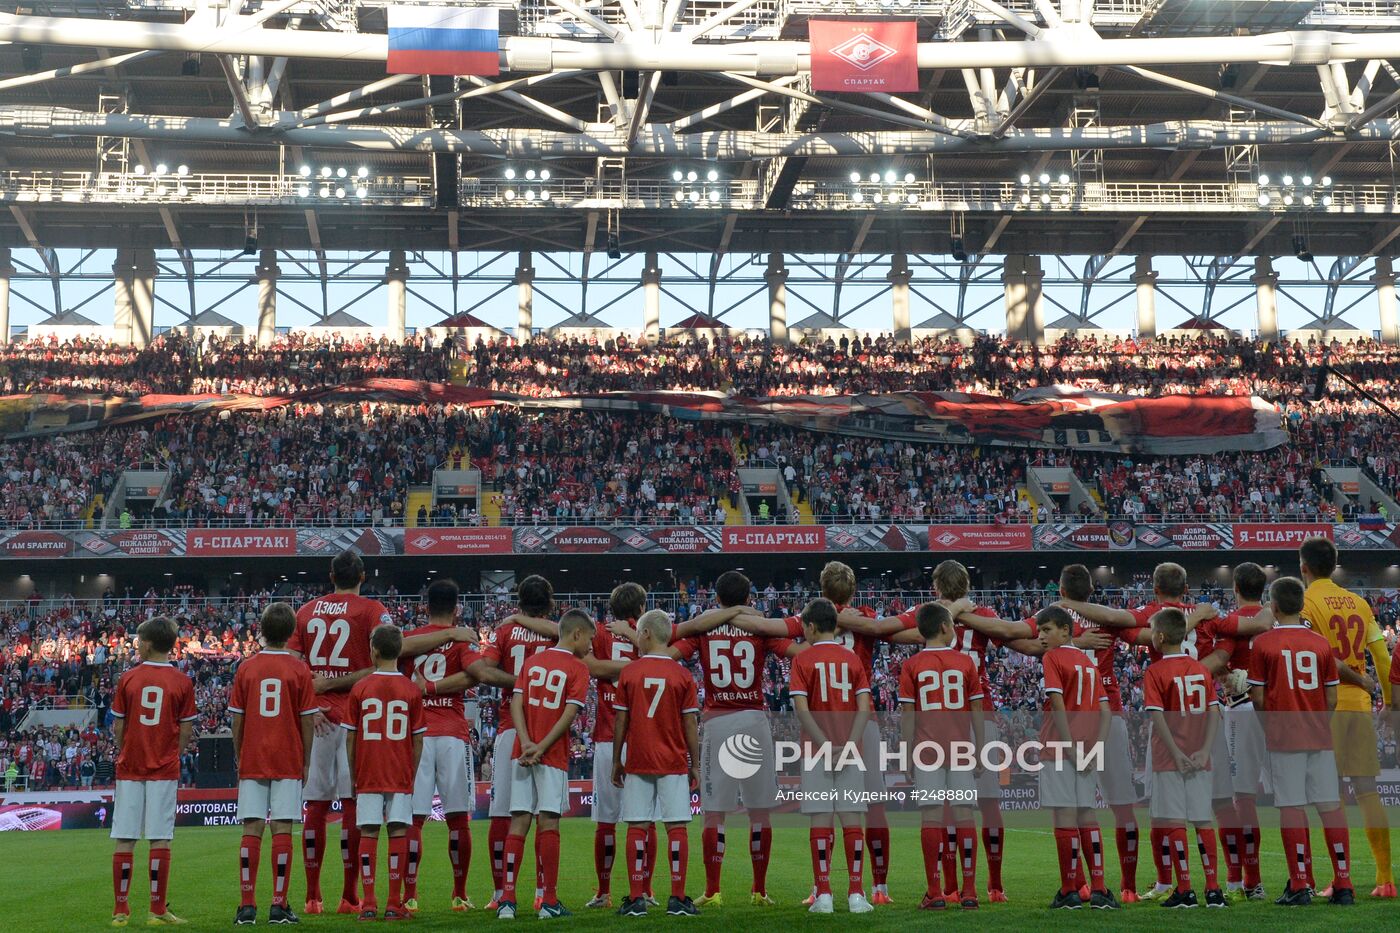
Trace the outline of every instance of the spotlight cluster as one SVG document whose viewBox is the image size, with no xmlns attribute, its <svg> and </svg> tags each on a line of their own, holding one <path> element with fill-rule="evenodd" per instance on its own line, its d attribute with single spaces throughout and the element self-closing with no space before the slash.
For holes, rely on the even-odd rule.
<svg viewBox="0 0 1400 933">
<path fill-rule="evenodd" d="M 679 204 L 718 204 L 726 195 L 726 181 L 715 168 L 695 169 L 675 168 L 670 175 L 675 187 L 672 200 Z"/>
<path fill-rule="evenodd" d="M 1315 177 L 1305 173 L 1295 177 L 1290 173 L 1285 173 L 1276 178 L 1261 172 L 1257 180 L 1259 189 L 1258 205 L 1265 208 L 1294 208 L 1331 207 L 1334 199 L 1330 190 L 1334 180 L 1329 176 Z"/>
<path fill-rule="evenodd" d="M 888 169 L 884 172 L 871 172 L 867 176 L 853 170 L 848 177 L 852 187 L 849 195 L 851 202 L 859 204 L 868 203 L 893 206 L 915 205 L 920 202 L 920 193 L 916 190 L 917 180 L 915 174 L 911 172 L 900 175 L 892 169 Z"/>
<path fill-rule="evenodd" d="M 1018 180 L 1020 191 L 1018 201 L 1022 206 L 1046 208 L 1070 206 L 1075 197 L 1076 187 L 1070 175 L 1062 172 L 1056 175 L 1046 172 L 1042 172 L 1037 175 L 1022 173 Z"/>
<path fill-rule="evenodd" d="M 297 188 L 297 196 L 304 198 L 315 197 L 321 199 L 343 199 L 352 193 L 359 198 L 365 198 L 369 195 L 370 173 L 367 167 L 361 166 L 353 172 L 345 166 L 322 166 L 315 170 L 309 165 L 302 164 L 299 169 L 298 174 L 301 180 Z"/>
<path fill-rule="evenodd" d="M 519 168 L 507 166 L 502 175 L 508 184 L 503 193 L 504 200 L 511 201 L 519 199 L 532 203 L 537 202 L 549 202 L 554 196 L 548 184 L 552 176 L 548 168 Z"/>
</svg>

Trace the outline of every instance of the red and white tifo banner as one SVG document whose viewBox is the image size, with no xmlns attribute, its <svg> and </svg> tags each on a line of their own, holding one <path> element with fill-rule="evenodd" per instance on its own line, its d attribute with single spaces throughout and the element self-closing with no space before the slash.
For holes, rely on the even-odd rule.
<svg viewBox="0 0 1400 933">
<path fill-rule="evenodd" d="M 513 552 L 514 539 L 513 530 L 508 527 L 468 527 L 464 528 L 411 528 L 405 530 L 403 553 L 407 555 L 434 555 L 509 554 Z"/>
<path fill-rule="evenodd" d="M 12 558 L 56 558 L 67 557 L 73 553 L 73 541 L 59 532 L 43 531 L 20 531 L 8 536 L 0 536 L 0 556 Z"/>
<path fill-rule="evenodd" d="M 809 26 L 813 90 L 843 92 L 909 92 L 919 90 L 917 55 L 917 23 L 911 20 L 889 21 L 858 21 L 843 20 L 811 20 Z"/>
<path fill-rule="evenodd" d="M 1026 524 L 1012 525 L 985 524 L 981 525 L 933 525 L 928 528 L 928 551 L 1029 551 L 1033 549 L 1032 527 Z"/>
<path fill-rule="evenodd" d="M 288 556 L 298 554 L 296 529 L 189 529 L 186 533 L 186 555 L 194 557 L 239 556 Z"/>
<path fill-rule="evenodd" d="M 1333 538 L 1334 525 L 1322 523 L 1238 523 L 1233 526 L 1235 549 L 1278 549 L 1282 550 L 1298 548 L 1306 538 L 1317 537 Z"/>
<path fill-rule="evenodd" d="M 774 552 L 823 551 L 826 546 L 825 527 L 816 525 L 802 526 L 727 526 L 723 528 L 722 549 L 727 552 Z"/>
</svg>

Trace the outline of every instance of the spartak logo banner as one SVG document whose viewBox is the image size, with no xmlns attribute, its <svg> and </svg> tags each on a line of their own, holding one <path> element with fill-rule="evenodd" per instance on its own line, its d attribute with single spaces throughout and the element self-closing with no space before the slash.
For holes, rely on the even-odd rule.
<svg viewBox="0 0 1400 933">
<path fill-rule="evenodd" d="M 859 93 L 864 92 L 909 92 L 919 90 L 917 59 L 917 23 L 912 20 L 886 21 L 856 21 L 844 20 L 812 20 L 809 25 L 813 90 Z"/>
</svg>

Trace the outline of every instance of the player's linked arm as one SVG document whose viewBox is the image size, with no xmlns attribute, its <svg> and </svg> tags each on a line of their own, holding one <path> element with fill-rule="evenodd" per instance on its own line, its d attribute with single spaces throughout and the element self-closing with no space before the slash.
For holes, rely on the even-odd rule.
<svg viewBox="0 0 1400 933">
<path fill-rule="evenodd" d="M 769 621 L 761 613 L 749 606 L 733 606 L 708 610 L 693 618 L 674 626 L 673 640 L 702 635 L 721 625 L 733 623 L 738 627 L 753 634 L 767 634 L 762 632 L 757 632 L 748 626 Z M 627 637 L 635 643 L 635 631 Z M 786 633 L 785 628 L 776 633 L 781 636 Z"/>
<path fill-rule="evenodd" d="M 888 638 L 904 631 L 903 625 L 896 616 L 873 619 L 854 609 L 842 609 L 838 616 L 838 627 L 854 633 L 879 638 Z"/>
<path fill-rule="evenodd" d="M 1007 641 L 1027 638 L 1031 633 L 1028 626 L 1023 622 L 1006 620 L 999 618 L 982 616 L 970 610 L 958 613 L 955 617 L 956 622 L 997 640 Z"/>
<path fill-rule="evenodd" d="M 1081 616 L 1090 623 L 1113 628 L 1137 627 L 1136 617 L 1129 611 L 1076 600 L 1061 600 L 1058 605 Z"/>
<path fill-rule="evenodd" d="M 512 621 L 537 634 L 557 640 L 559 632 L 557 622 L 542 618 L 530 616 L 521 613 L 517 613 L 501 624 L 506 624 Z"/>
<path fill-rule="evenodd" d="M 587 667 L 590 676 L 595 679 L 615 682 L 628 662 L 623 661 L 599 659 L 591 653 L 582 659 Z M 679 652 L 672 648 L 667 648 L 667 654 L 674 659 L 679 658 Z"/>
<path fill-rule="evenodd" d="M 317 694 L 348 691 L 361 680 L 368 676 L 374 671 L 374 667 L 368 667 L 346 675 L 335 677 L 318 676 L 313 679 L 314 689 Z"/>
<path fill-rule="evenodd" d="M 406 658 L 428 653 L 446 644 L 453 642 L 467 642 L 475 644 L 479 641 L 479 637 L 474 629 L 466 626 L 458 626 L 438 631 L 404 638 L 400 657 Z"/>
</svg>

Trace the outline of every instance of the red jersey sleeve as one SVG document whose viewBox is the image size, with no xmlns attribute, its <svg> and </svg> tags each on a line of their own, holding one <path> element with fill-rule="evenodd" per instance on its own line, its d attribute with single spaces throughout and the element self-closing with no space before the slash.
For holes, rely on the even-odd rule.
<svg viewBox="0 0 1400 933">
<path fill-rule="evenodd" d="M 917 627 L 917 607 L 898 614 L 897 618 L 903 630 L 913 629 Z"/>
<path fill-rule="evenodd" d="M 349 698 L 347 717 L 342 724 L 344 728 L 350 731 L 358 733 L 360 722 L 360 713 L 361 709 L 360 694 L 359 690 L 353 690 Z"/>
<path fill-rule="evenodd" d="M 481 657 L 499 667 L 503 654 L 503 648 L 500 644 L 499 632 L 493 629 L 488 635 L 481 649 Z"/>
<path fill-rule="evenodd" d="M 301 715 L 311 715 L 319 710 L 317 698 L 315 693 L 313 681 L 309 669 L 303 665 L 299 665 L 295 686 L 298 705 L 298 710 Z"/>
<path fill-rule="evenodd" d="M 681 660 L 686 660 L 694 656 L 699 649 L 700 643 L 700 638 L 689 637 L 673 641 L 670 647 L 674 649 Z"/>
<path fill-rule="evenodd" d="M 1143 684 L 1145 709 L 1163 711 L 1165 710 L 1165 698 L 1163 694 L 1160 679 L 1157 675 L 1157 669 L 1156 664 L 1148 667 Z"/>
<path fill-rule="evenodd" d="M 1248 671 L 1248 683 L 1253 686 L 1262 686 L 1266 684 L 1267 666 L 1264 652 L 1260 650 L 1254 650 L 1251 654 Z"/>
<path fill-rule="evenodd" d="M 682 673 L 677 676 L 682 686 L 682 701 L 680 705 L 682 714 L 695 713 L 699 712 L 698 691 L 696 681 L 688 675 Z"/>
<path fill-rule="evenodd" d="M 179 696 L 175 710 L 178 720 L 182 722 L 194 721 L 198 715 L 195 702 L 193 683 L 188 677 L 182 674 L 180 678 Z"/>
<path fill-rule="evenodd" d="M 1340 681 L 1336 660 L 1335 648 L 1333 652 L 1322 655 L 1321 662 L 1321 674 L 1323 678 L 1324 686 L 1334 686 L 1339 685 Z"/>
<path fill-rule="evenodd" d="M 565 703 L 575 705 L 581 708 L 586 707 L 589 682 L 589 678 L 586 666 L 581 665 L 576 667 L 572 666 L 566 683 Z"/>
<path fill-rule="evenodd" d="M 241 714 L 246 710 L 247 696 L 247 685 L 248 679 L 245 666 L 240 666 L 234 678 L 228 700 L 228 708 L 230 712 Z"/>
<path fill-rule="evenodd" d="M 302 632 L 303 626 L 302 621 L 299 617 L 292 633 L 285 646 L 287 650 L 295 652 L 304 657 L 306 652 L 303 642 Z"/>
<path fill-rule="evenodd" d="M 410 711 L 410 730 L 412 735 L 418 735 L 426 733 L 427 729 L 425 710 L 423 699 L 420 693 L 415 689 L 409 701 Z"/>
<path fill-rule="evenodd" d="M 898 690 L 898 701 L 903 702 L 913 702 L 916 696 L 913 665 L 911 659 L 903 664 L 901 669 Z"/>
<path fill-rule="evenodd" d="M 960 655 L 959 660 L 965 674 L 965 682 L 971 684 L 968 700 L 982 700 L 985 696 L 980 675 L 976 664 L 965 655 Z"/>
<path fill-rule="evenodd" d="M 803 628 L 800 616 L 789 616 L 784 621 L 787 628 L 787 637 L 797 639 L 803 637 Z"/>
<path fill-rule="evenodd" d="M 867 694 L 871 692 L 869 677 L 865 665 L 857 665 L 855 667 L 854 689 L 857 695 L 863 692 Z"/>
<path fill-rule="evenodd" d="M 1044 689 L 1045 693 L 1058 693 L 1063 694 L 1063 673 L 1060 667 L 1058 654 L 1052 652 L 1044 657 L 1043 667 Z"/>
<path fill-rule="evenodd" d="M 789 693 L 794 696 L 807 696 L 809 691 L 810 668 L 804 661 L 805 652 L 796 658 L 791 666 L 789 685 Z"/>
</svg>

